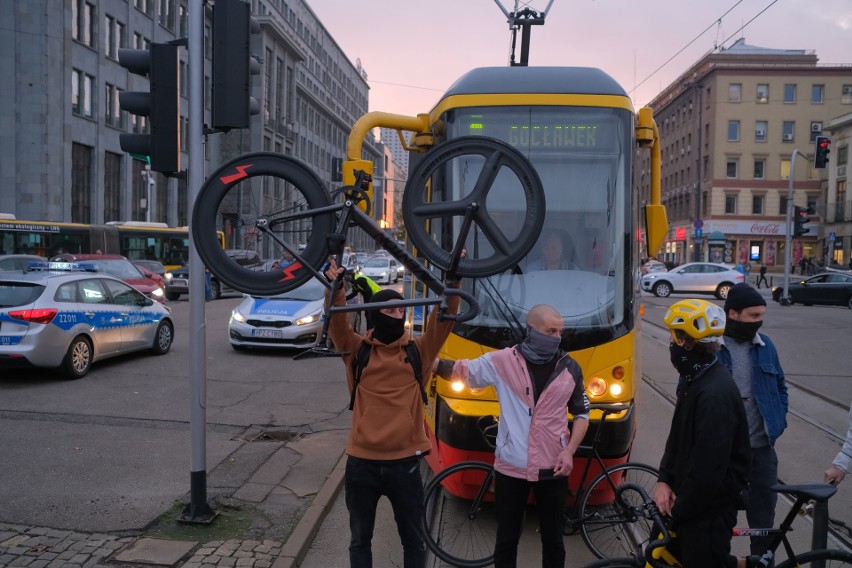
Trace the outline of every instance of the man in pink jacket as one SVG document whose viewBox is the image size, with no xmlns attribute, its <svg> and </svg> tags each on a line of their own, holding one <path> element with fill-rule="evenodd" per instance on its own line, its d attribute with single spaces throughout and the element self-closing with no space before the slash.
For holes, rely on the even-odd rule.
<svg viewBox="0 0 852 568">
<path fill-rule="evenodd" d="M 582 373 L 578 363 L 559 347 L 564 326 L 562 316 L 551 306 L 540 304 L 530 309 L 527 319 L 527 337 L 517 346 L 488 353 L 474 360 L 438 361 L 436 373 L 446 379 L 459 378 L 472 388 L 496 387 L 500 407 L 500 417 L 495 454 L 495 505 L 498 524 L 494 561 L 495 568 L 515 567 L 525 508 L 532 488 L 540 520 L 543 568 L 564 567 L 563 512 L 567 495 L 567 477 L 573 469 L 573 455 L 582 441 L 588 427 L 589 402 L 585 394 Z M 574 418 L 572 429 L 568 429 L 566 406 Z"/>
</svg>

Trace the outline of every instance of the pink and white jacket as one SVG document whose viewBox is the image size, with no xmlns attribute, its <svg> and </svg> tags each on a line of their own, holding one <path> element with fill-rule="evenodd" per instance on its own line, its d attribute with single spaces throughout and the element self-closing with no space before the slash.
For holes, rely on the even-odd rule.
<svg viewBox="0 0 852 568">
<path fill-rule="evenodd" d="M 501 413 L 495 451 L 495 470 L 512 477 L 538 482 L 540 470 L 553 470 L 559 453 L 567 445 L 570 435 L 566 413 L 566 406 L 575 419 L 588 419 L 590 408 L 585 392 L 580 365 L 566 353 L 562 353 L 553 373 L 535 403 L 532 380 L 525 360 L 515 346 L 488 353 L 476 359 L 455 361 L 452 375 L 461 379 L 471 388 L 496 387 Z"/>
</svg>

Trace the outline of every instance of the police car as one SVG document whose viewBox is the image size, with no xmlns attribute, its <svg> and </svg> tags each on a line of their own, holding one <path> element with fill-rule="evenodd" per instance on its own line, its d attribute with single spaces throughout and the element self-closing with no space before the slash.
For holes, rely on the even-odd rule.
<svg viewBox="0 0 852 568">
<path fill-rule="evenodd" d="M 55 369 L 70 380 L 84 377 L 94 362 L 117 355 L 146 350 L 158 355 L 166 354 L 170 350 L 174 336 L 174 325 L 169 308 L 147 297 L 138 290 L 119 279 L 99 272 L 95 264 L 52 262 L 31 264 L 27 272 L 0 272 L 0 366 L 33 366 Z"/>
<path fill-rule="evenodd" d="M 272 348 L 301 348 L 314 346 L 320 337 L 323 325 L 322 315 L 324 306 L 325 288 L 319 281 L 313 279 L 293 290 L 276 296 L 266 297 L 245 295 L 243 301 L 233 310 L 229 323 L 229 342 L 234 349 L 239 350 L 249 347 Z"/>
</svg>

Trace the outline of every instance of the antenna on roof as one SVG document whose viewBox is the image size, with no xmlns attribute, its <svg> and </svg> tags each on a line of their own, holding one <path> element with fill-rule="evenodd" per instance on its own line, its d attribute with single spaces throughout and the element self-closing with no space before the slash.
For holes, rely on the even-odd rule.
<svg viewBox="0 0 852 568">
<path fill-rule="evenodd" d="M 510 66 L 528 66 L 531 25 L 544 25 L 546 15 L 554 0 L 549 0 L 547 6 L 543 11 L 539 12 L 528 7 L 518 10 L 519 0 L 515 0 L 514 12 L 510 12 L 501 4 L 500 0 L 495 0 L 495 2 L 507 18 L 510 27 L 512 38 L 512 46 L 510 60 Z M 522 40 L 520 62 L 515 62 L 515 53 L 517 32 L 519 28 L 522 29 Z"/>
</svg>

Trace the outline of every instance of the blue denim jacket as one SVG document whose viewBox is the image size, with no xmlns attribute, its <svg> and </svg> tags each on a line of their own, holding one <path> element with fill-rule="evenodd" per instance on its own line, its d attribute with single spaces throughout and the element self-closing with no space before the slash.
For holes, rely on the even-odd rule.
<svg viewBox="0 0 852 568">
<path fill-rule="evenodd" d="M 774 445 L 787 426 L 786 416 L 788 409 L 788 393 L 783 370 L 775 347 L 768 336 L 758 333 L 753 340 L 753 344 L 749 352 L 753 370 L 753 394 L 759 410 L 764 420 L 765 428 L 771 444 Z M 732 372 L 732 365 L 731 355 L 723 341 L 721 350 L 718 354 L 719 360 Z"/>
</svg>

